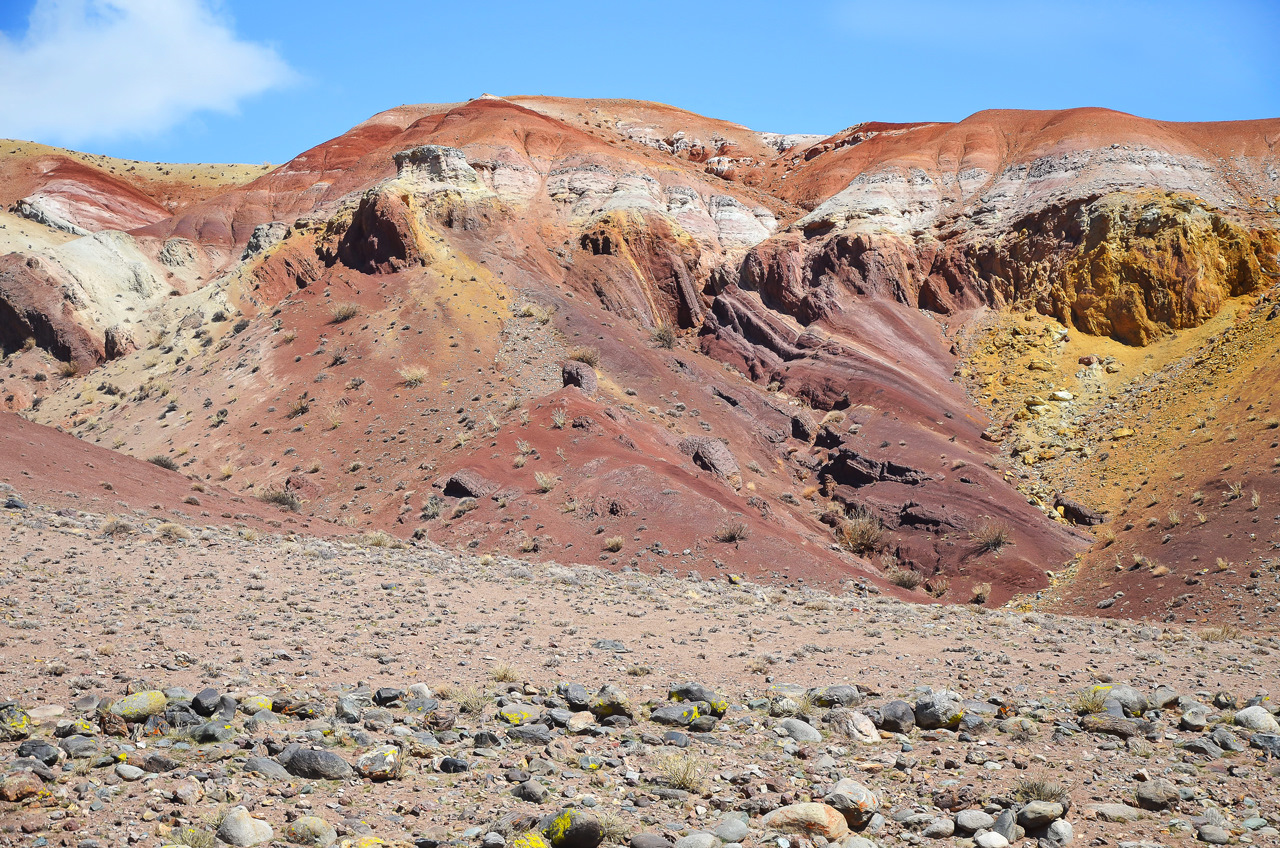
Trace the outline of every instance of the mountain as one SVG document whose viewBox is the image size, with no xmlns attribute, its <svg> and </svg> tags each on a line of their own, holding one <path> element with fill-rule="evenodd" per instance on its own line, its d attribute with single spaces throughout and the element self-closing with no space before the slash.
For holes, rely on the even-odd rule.
<svg viewBox="0 0 1280 848">
<path fill-rule="evenodd" d="M 652 102 L 485 96 L 465 103 L 397 107 L 275 168 L 125 163 L 6 141 L 0 171 L 9 176 L 0 223 L 0 339 L 7 356 L 0 397 L 29 420 L 138 457 L 166 456 L 197 485 L 257 496 L 311 520 L 476 550 L 619 568 L 863 586 L 916 599 L 1009 601 L 1131 617 L 1267 614 L 1271 539 L 1261 517 L 1280 495 L 1270 397 L 1275 380 L 1280 120 L 1173 125 L 1100 109 L 981 112 L 958 123 L 858 124 L 827 138 L 763 133 Z"/>
</svg>

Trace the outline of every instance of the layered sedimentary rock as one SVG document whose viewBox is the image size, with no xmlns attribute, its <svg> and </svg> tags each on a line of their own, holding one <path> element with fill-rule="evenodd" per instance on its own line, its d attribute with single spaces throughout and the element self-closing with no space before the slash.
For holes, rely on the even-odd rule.
<svg viewBox="0 0 1280 848">
<path fill-rule="evenodd" d="M 1214 319 L 1232 299 L 1259 294 L 1277 283 L 1275 120 L 1222 125 L 1168 125 L 1101 110 L 981 113 L 957 124 L 860 124 L 826 139 L 763 133 L 653 103 L 483 97 L 466 103 L 397 107 L 255 179 L 180 198 L 141 186 L 143 212 L 85 213 L 85 192 L 52 180 L 24 184 L 14 227 L 42 237 L 0 262 L 0 341 L 8 352 L 29 344 L 76 365 L 121 400 L 86 399 L 75 380 L 9 392 L 43 419 L 96 439 L 109 429 L 128 451 L 181 453 L 186 473 L 239 480 L 256 491 L 302 492 L 306 510 L 336 521 L 547 557 L 599 556 L 600 539 L 662 533 L 611 564 L 646 567 L 677 551 L 686 564 L 869 581 L 889 592 L 880 564 L 950 577 L 957 589 L 992 581 L 996 601 L 1044 587 L 1045 575 L 1091 541 L 1078 530 L 1100 516 L 1083 497 L 1065 507 L 1015 490 L 991 421 L 960 380 L 965 340 L 1011 310 L 1050 315 L 1069 331 L 1140 347 Z M 730 556 L 715 539 L 738 537 Z M 854 541 L 850 521 L 871 529 Z M 128 233 L 95 231 L 113 221 Z"/>
</svg>

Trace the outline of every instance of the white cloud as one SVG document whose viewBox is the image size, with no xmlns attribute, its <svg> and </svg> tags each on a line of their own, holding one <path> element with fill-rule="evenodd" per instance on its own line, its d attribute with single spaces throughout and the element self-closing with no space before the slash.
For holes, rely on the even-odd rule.
<svg viewBox="0 0 1280 848">
<path fill-rule="evenodd" d="M 36 0 L 27 34 L 17 41 L 0 34 L 0 136 L 72 144 L 90 139 L 157 134 L 199 111 L 234 112 L 242 99 L 294 80 L 295 74 L 271 47 L 239 39 L 228 21 L 217 15 L 208 0 Z"/>
</svg>

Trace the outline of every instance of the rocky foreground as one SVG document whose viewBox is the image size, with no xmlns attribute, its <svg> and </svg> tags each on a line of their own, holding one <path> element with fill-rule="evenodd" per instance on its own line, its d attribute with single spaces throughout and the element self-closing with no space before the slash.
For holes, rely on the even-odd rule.
<svg viewBox="0 0 1280 848">
<path fill-rule="evenodd" d="M 4 619 L 0 624 L 0 845 L 42 846 L 343 844 L 536 848 L 777 846 L 1068 845 L 1276 844 L 1280 822 L 1280 732 L 1275 717 L 1277 633 L 1195 623 L 1176 627 L 1049 616 L 1032 610 L 903 604 L 851 580 L 839 596 L 794 583 L 774 588 L 687 573 L 673 553 L 668 575 L 644 576 L 407 546 L 379 533 L 339 540 L 267 537 L 247 529 L 185 526 L 140 514 L 118 517 L 49 510 L 3 491 Z"/>
</svg>

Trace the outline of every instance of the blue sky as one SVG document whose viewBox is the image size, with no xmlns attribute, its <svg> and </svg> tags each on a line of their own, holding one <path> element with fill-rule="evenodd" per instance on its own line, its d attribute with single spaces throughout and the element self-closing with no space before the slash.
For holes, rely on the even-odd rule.
<svg viewBox="0 0 1280 848">
<path fill-rule="evenodd" d="M 1164 120 L 1229 120 L 1280 116 L 1280 4 L 1276 0 L 983 2 L 819 0 L 798 4 L 744 0 L 732 4 L 463 2 L 338 2 L 323 0 L 0 0 L 0 137 L 18 137 L 143 160 L 281 162 L 386 108 L 405 103 L 462 101 L 483 93 L 615 97 L 657 100 L 766 131 L 829 133 L 863 120 L 958 120 L 980 109 L 1102 106 Z"/>
</svg>

